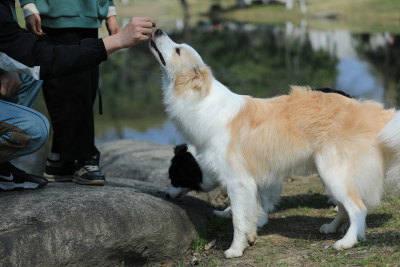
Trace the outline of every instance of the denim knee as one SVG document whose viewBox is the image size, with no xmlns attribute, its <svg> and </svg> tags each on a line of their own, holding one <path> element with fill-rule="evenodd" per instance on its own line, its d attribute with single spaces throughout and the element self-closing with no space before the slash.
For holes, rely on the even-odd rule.
<svg viewBox="0 0 400 267">
<path fill-rule="evenodd" d="M 34 112 L 36 113 L 31 113 L 28 119 L 32 122 L 31 123 L 25 130 L 26 132 L 30 137 L 30 142 L 28 146 L 30 151 L 27 151 L 27 155 L 28 154 L 35 152 L 41 148 L 43 146 L 44 146 L 48 139 L 49 133 L 49 129 L 50 127 L 47 118 L 38 112 Z"/>
</svg>

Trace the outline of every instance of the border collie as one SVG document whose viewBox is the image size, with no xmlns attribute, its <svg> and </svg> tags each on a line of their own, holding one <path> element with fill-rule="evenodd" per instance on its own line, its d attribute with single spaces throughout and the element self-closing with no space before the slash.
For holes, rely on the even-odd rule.
<svg viewBox="0 0 400 267">
<path fill-rule="evenodd" d="M 338 203 L 338 213 L 333 222 L 320 226 L 320 233 L 335 233 L 342 225 L 350 223 L 346 234 L 332 246 L 337 249 L 345 249 L 353 247 L 358 241 L 365 239 L 365 221 L 368 208 L 376 206 L 380 203 L 385 181 L 400 184 L 400 113 L 392 109 L 384 109 L 381 104 L 371 101 L 362 102 L 337 94 L 328 94 L 312 90 L 308 87 L 292 86 L 290 94 L 266 99 L 261 99 L 235 94 L 215 79 L 210 69 L 203 61 L 199 54 L 190 46 L 173 42 L 162 30 L 158 29 L 150 42 L 150 49 L 161 66 L 163 72 L 162 85 L 166 110 L 169 117 L 187 141 L 196 148 L 196 158 L 204 177 L 210 177 L 226 189 L 231 201 L 232 217 L 234 229 L 233 241 L 229 249 L 225 251 L 225 257 L 229 258 L 241 256 L 249 243 L 254 243 L 257 236 L 257 224 L 261 216 L 269 211 L 263 204 L 264 190 L 281 183 L 282 179 L 294 173 L 308 174 L 318 172 L 327 191 Z"/>
</svg>

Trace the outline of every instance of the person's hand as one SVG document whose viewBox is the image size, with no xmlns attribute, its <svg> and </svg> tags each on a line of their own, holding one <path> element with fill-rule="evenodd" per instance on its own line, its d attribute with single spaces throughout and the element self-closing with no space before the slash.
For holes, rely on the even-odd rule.
<svg viewBox="0 0 400 267">
<path fill-rule="evenodd" d="M 110 54 L 115 51 L 124 48 L 131 47 L 141 42 L 149 39 L 149 37 L 152 33 L 152 28 L 156 26 L 155 22 L 152 18 L 148 17 L 136 17 L 131 19 L 127 25 L 118 33 L 104 38 L 103 39 L 107 54 Z"/>
<path fill-rule="evenodd" d="M 117 33 L 121 31 L 120 30 L 116 17 L 117 16 L 109 16 L 111 17 L 107 17 L 106 21 L 106 25 L 109 35 L 112 35 Z"/>
<path fill-rule="evenodd" d="M 41 25 L 41 18 L 39 14 L 32 14 L 25 18 L 26 21 L 26 25 L 27 29 L 35 35 L 38 36 L 42 36 L 43 34 L 42 28 Z"/>
<path fill-rule="evenodd" d="M 9 97 L 11 96 L 20 89 L 22 83 L 20 79 L 18 74 L 13 72 L 8 72 L 6 71 L 0 74 L 0 94 L 3 96 Z"/>
</svg>

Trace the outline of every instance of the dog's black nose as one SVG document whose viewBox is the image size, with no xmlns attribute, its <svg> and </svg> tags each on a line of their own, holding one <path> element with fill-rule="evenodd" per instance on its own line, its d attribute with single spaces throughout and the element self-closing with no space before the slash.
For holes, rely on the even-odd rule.
<svg viewBox="0 0 400 267">
<path fill-rule="evenodd" d="M 155 32 L 155 36 L 159 36 L 163 34 L 163 31 L 161 29 L 157 29 Z"/>
</svg>

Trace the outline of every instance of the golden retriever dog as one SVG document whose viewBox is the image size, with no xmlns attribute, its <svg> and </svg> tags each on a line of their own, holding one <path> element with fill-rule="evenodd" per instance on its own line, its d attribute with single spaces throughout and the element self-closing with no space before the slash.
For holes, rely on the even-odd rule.
<svg viewBox="0 0 400 267">
<path fill-rule="evenodd" d="M 365 224 L 367 209 L 379 205 L 385 182 L 400 183 L 400 113 L 392 109 L 384 109 L 381 104 L 371 101 L 362 102 L 337 94 L 314 91 L 307 87 L 292 86 L 290 94 L 266 99 L 261 99 L 235 94 L 215 79 L 210 69 L 195 50 L 190 46 L 173 42 L 162 30 L 158 29 L 150 42 L 150 49 L 160 64 L 163 73 L 162 86 L 167 114 L 185 138 L 196 150 L 196 159 L 204 176 L 226 189 L 231 201 L 231 208 L 234 231 L 233 241 L 229 249 L 225 251 L 225 256 L 229 258 L 241 256 L 248 243 L 254 243 L 257 236 L 257 227 L 260 217 L 265 216 L 271 206 L 265 193 L 271 188 L 279 188 L 283 179 L 293 174 L 305 174 L 318 172 L 328 194 L 336 200 L 339 212 L 333 221 L 320 227 L 320 232 L 328 234 L 348 226 L 346 234 L 332 246 L 339 250 L 353 247 L 357 242 L 365 239 Z"/>
</svg>

